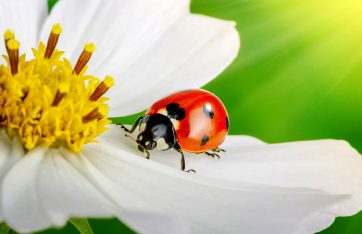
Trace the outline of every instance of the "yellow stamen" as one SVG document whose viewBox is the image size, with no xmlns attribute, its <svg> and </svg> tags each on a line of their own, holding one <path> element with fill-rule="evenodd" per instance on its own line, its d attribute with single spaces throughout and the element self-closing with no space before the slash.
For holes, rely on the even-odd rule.
<svg viewBox="0 0 362 234">
<path fill-rule="evenodd" d="M 4 40 L 6 49 L 8 54 L 9 54 L 9 50 L 7 44 L 8 41 L 15 38 L 15 33 L 9 29 L 7 29 L 4 34 L 3 37 L 4 35 Z"/>
<path fill-rule="evenodd" d="M 19 54 L 19 48 L 20 44 L 17 40 L 13 39 L 11 39 L 7 41 L 8 55 L 11 69 L 11 73 L 14 75 L 18 72 Z"/>
<path fill-rule="evenodd" d="M 114 85 L 114 82 L 112 78 L 113 77 L 107 76 L 97 87 L 89 98 L 90 101 L 96 101 L 108 91 L 108 89 Z"/>
<path fill-rule="evenodd" d="M 95 50 L 95 45 L 93 43 L 89 43 L 84 46 L 84 50 L 90 53 L 93 53 Z"/>
<path fill-rule="evenodd" d="M 61 84 L 60 83 L 59 88 L 56 93 L 53 101 L 52 106 L 57 106 L 59 103 L 65 96 L 69 91 L 69 86 L 66 84 Z"/>
<path fill-rule="evenodd" d="M 92 55 L 92 54 L 95 50 L 95 47 L 93 43 L 89 43 L 84 46 L 84 50 L 83 51 L 79 57 L 75 67 L 73 71 L 76 75 L 79 75 L 90 59 Z"/>
<path fill-rule="evenodd" d="M 58 42 L 59 37 L 61 32 L 62 32 L 62 28 L 61 28 L 60 24 L 54 24 L 52 28 L 52 30 L 49 36 L 46 49 L 44 56 L 45 58 L 49 59 L 53 53 L 54 50 Z"/>
<path fill-rule="evenodd" d="M 104 113 L 100 112 L 99 108 L 97 107 L 92 110 L 82 118 L 83 123 L 88 123 L 94 120 L 100 119 L 104 117 Z"/>
<path fill-rule="evenodd" d="M 8 29 L 7 29 L 4 34 L 4 38 L 5 42 L 6 42 L 11 39 L 14 39 L 15 38 L 15 34 L 12 30 Z"/>
<path fill-rule="evenodd" d="M 94 44 L 85 45 L 84 54 L 80 56 L 79 64 L 74 69 L 67 59 L 61 57 L 62 52 L 56 49 L 56 36 L 61 34 L 61 29 L 60 25 L 54 25 L 46 47 L 41 41 L 38 48 L 33 50 L 34 58 L 26 61 L 26 56 L 19 56 L 19 42 L 15 40 L 11 31 L 7 31 L 4 36 L 9 53 L 8 54 L 7 65 L 0 65 L 0 129 L 19 139 L 25 150 L 29 151 L 38 146 L 47 147 L 64 147 L 75 152 L 81 151 L 83 145 L 90 142 L 94 142 L 96 137 L 107 130 L 106 125 L 112 122 L 106 118 L 108 110 L 107 98 L 100 98 L 113 84 L 112 77 L 106 77 L 102 82 L 97 78 L 83 72 L 85 66 L 94 50 Z"/>
</svg>

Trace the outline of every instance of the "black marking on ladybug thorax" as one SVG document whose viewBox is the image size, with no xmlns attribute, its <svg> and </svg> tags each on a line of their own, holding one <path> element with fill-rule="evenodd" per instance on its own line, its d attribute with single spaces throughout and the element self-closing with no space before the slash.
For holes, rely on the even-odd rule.
<svg viewBox="0 0 362 234">
<path fill-rule="evenodd" d="M 228 131 L 229 129 L 229 120 L 227 116 L 226 117 L 226 127 Z"/>
<path fill-rule="evenodd" d="M 206 103 L 205 105 L 204 103 L 203 110 L 205 114 L 208 118 L 213 119 L 214 115 L 214 112 L 210 103 Z"/>
<path fill-rule="evenodd" d="M 166 109 L 168 113 L 168 117 L 178 120 L 181 120 L 185 118 L 185 110 L 184 108 L 180 108 L 180 105 L 176 103 L 171 103 L 166 106 Z"/>
<path fill-rule="evenodd" d="M 204 135 L 202 138 L 202 140 L 200 146 L 202 146 L 206 145 L 206 144 L 209 140 L 209 136 L 208 135 Z"/>
<path fill-rule="evenodd" d="M 176 144 L 177 140 L 173 126 L 171 120 L 167 116 L 160 114 L 153 114 L 146 117 L 148 118 L 143 118 L 145 126 L 145 128 L 137 137 L 138 143 L 144 148 L 148 150 L 152 150 L 156 148 L 162 150 L 166 150 L 173 147 Z M 164 141 L 164 145 L 157 147 L 157 142 L 162 138 Z"/>
</svg>

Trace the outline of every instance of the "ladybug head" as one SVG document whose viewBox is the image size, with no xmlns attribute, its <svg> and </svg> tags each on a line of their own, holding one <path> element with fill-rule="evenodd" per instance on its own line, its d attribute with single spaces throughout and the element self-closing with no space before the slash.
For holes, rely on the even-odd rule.
<svg viewBox="0 0 362 234">
<path fill-rule="evenodd" d="M 148 150 L 154 150 L 152 149 L 162 150 L 166 150 L 174 147 L 177 142 L 175 131 L 173 125 L 171 121 L 167 116 L 160 114 L 153 114 L 145 116 L 142 120 L 142 123 L 140 127 L 140 132 L 137 138 L 137 142 L 143 147 Z"/>
</svg>

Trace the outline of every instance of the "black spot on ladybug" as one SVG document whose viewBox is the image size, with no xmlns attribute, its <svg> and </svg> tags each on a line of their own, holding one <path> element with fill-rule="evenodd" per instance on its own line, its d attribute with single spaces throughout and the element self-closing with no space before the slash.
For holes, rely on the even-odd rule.
<svg viewBox="0 0 362 234">
<path fill-rule="evenodd" d="M 229 129 L 229 120 L 227 116 L 226 118 L 226 127 L 228 131 Z"/>
<path fill-rule="evenodd" d="M 203 110 L 205 114 L 208 118 L 213 119 L 214 115 L 214 112 L 212 108 L 211 104 L 207 103 L 203 106 Z"/>
<path fill-rule="evenodd" d="M 204 135 L 202 138 L 202 140 L 200 146 L 202 146 L 206 145 L 206 144 L 209 140 L 209 139 L 208 135 Z"/>
<path fill-rule="evenodd" d="M 185 118 L 185 110 L 184 108 L 180 108 L 180 105 L 176 103 L 171 103 L 167 105 L 166 108 L 169 117 L 177 120 L 181 120 Z"/>
</svg>

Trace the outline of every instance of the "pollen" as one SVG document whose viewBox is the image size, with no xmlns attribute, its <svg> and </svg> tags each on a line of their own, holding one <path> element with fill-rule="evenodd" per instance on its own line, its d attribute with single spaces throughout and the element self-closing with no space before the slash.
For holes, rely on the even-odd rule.
<svg viewBox="0 0 362 234">
<path fill-rule="evenodd" d="M 9 29 L 7 29 L 4 34 L 4 39 L 6 43 L 8 41 L 6 40 L 14 39 L 15 35 L 13 31 Z"/>
<path fill-rule="evenodd" d="M 33 48 L 33 58 L 27 61 L 25 54 L 18 55 L 21 46 L 13 31 L 7 29 L 4 34 L 4 39 L 7 55 L 3 55 L 6 62 L 0 66 L 0 128 L 7 132 L 9 136 L 18 138 L 27 152 L 37 147 L 65 147 L 74 152 L 80 152 L 84 144 L 96 141 L 96 137 L 107 130 L 107 124 L 112 123 L 107 117 L 108 111 L 107 98 L 102 96 L 114 85 L 112 77 L 106 76 L 103 81 L 86 73 L 87 65 L 95 48 L 93 43 L 86 44 L 75 66 L 71 65 L 70 61 L 63 57 L 63 52 L 55 49 L 63 28 L 58 24 L 54 24 L 46 44 L 40 41 L 38 48 Z"/>
</svg>

